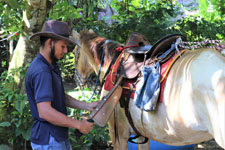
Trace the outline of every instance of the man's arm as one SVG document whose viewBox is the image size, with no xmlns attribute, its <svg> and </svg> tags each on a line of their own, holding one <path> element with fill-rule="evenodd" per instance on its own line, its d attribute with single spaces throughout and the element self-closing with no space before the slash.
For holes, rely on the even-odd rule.
<svg viewBox="0 0 225 150">
<path fill-rule="evenodd" d="M 94 110 L 98 103 L 99 102 L 95 102 L 89 103 L 83 102 L 75 99 L 69 95 L 67 94 L 65 94 L 66 98 L 66 106 L 73 108 L 85 110 L 92 111 Z"/>
<path fill-rule="evenodd" d="M 51 123 L 52 124 L 59 126 L 65 127 L 69 127 L 78 129 L 81 132 L 85 134 L 89 133 L 93 126 L 93 124 L 88 122 L 89 121 L 83 120 L 76 120 L 69 117 L 58 111 L 51 106 L 51 102 L 50 101 L 47 101 L 43 102 L 37 103 L 38 112 L 40 117 L 41 118 Z"/>
</svg>

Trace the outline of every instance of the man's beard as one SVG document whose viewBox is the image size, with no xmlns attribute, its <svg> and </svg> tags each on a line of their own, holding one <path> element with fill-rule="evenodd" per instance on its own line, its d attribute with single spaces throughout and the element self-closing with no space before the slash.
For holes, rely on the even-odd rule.
<svg viewBox="0 0 225 150">
<path fill-rule="evenodd" d="M 50 56 L 52 61 L 52 63 L 56 63 L 58 60 L 55 56 L 55 47 L 54 44 L 51 48 Z"/>
</svg>

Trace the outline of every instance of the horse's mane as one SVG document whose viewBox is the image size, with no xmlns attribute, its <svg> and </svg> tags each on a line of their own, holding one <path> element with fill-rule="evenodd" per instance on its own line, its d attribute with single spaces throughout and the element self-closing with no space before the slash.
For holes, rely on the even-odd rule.
<svg viewBox="0 0 225 150">
<path fill-rule="evenodd" d="M 81 31 L 80 33 L 80 37 L 79 37 L 81 42 L 87 43 L 87 42 L 96 38 L 99 37 L 97 34 L 91 31 L 84 29 L 86 30 Z"/>
<path fill-rule="evenodd" d="M 114 55 L 113 50 L 114 50 L 121 45 L 117 42 L 112 40 L 107 40 L 107 42 L 106 43 L 106 38 L 100 36 L 93 32 L 91 32 L 87 30 L 84 30 L 80 32 L 80 41 L 85 44 L 85 47 L 90 49 L 93 55 L 96 62 L 100 63 L 103 47 L 104 49 L 105 56 L 104 58 L 104 62 L 111 62 L 112 59 Z"/>
</svg>

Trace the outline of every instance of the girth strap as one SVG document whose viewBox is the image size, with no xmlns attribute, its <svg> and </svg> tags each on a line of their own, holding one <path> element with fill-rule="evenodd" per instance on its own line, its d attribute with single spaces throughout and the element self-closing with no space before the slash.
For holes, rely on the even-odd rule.
<svg viewBox="0 0 225 150">
<path fill-rule="evenodd" d="M 146 136 L 145 139 L 143 142 L 138 143 L 134 141 L 135 139 L 141 136 L 142 136 L 140 132 L 138 131 L 133 122 L 129 109 L 129 104 L 131 93 L 134 91 L 130 90 L 129 89 L 128 95 L 125 97 L 121 99 L 123 106 L 120 107 L 123 107 L 124 105 L 125 113 L 129 123 L 136 134 L 136 136 L 134 137 L 130 137 L 128 140 L 129 142 L 137 144 L 143 144 L 147 142 L 148 140 L 148 139 Z M 132 85 L 131 89 L 133 89 L 134 85 Z"/>
</svg>

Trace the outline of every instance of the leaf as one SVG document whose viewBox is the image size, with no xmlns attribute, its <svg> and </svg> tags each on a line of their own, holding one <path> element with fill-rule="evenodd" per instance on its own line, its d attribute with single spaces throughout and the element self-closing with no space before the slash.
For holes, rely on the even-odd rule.
<svg viewBox="0 0 225 150">
<path fill-rule="evenodd" d="M 23 130 L 22 135 L 24 138 L 24 139 L 28 141 L 29 139 L 30 133 L 30 129 L 28 130 Z"/>
<path fill-rule="evenodd" d="M 10 114 L 17 115 L 19 114 L 18 111 L 14 111 Z"/>
<path fill-rule="evenodd" d="M 132 0 L 131 4 L 132 2 L 132 6 L 133 4 L 137 9 L 139 6 L 139 0 Z"/>
<path fill-rule="evenodd" d="M 11 101 L 14 96 L 14 94 L 13 96 L 12 94 L 8 96 L 8 100 Z"/>
<path fill-rule="evenodd" d="M 20 113 L 22 113 L 23 110 L 25 106 L 25 102 L 27 101 L 22 100 L 18 100 L 16 101 L 15 102 L 15 106 L 16 110 Z"/>
<path fill-rule="evenodd" d="M 13 124 L 15 124 L 17 128 L 21 125 L 22 120 L 20 118 L 18 121 Z"/>
<path fill-rule="evenodd" d="M 199 0 L 199 11 L 201 16 L 205 18 L 205 16 L 206 18 L 208 13 L 207 12 L 209 4 L 207 0 Z"/>
<path fill-rule="evenodd" d="M 0 125 L 0 127 L 8 127 L 12 124 L 9 122 L 1 122 Z"/>
<path fill-rule="evenodd" d="M 16 136 L 18 136 L 22 134 L 22 129 L 20 128 L 16 128 Z"/>
</svg>

